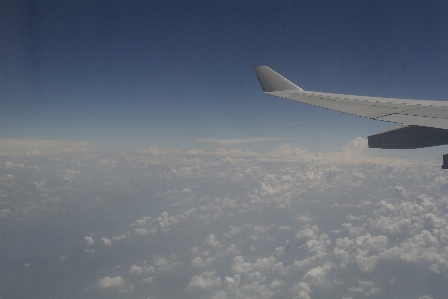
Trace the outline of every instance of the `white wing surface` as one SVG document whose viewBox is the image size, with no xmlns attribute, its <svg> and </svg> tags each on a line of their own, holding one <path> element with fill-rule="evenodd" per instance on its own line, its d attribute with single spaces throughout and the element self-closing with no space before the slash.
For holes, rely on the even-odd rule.
<svg viewBox="0 0 448 299">
<path fill-rule="evenodd" d="M 256 66 L 254 70 L 265 93 L 299 102 L 321 107 L 357 116 L 400 124 L 399 126 L 391 129 L 368 137 L 368 146 L 372 148 L 393 149 L 411 149 L 435 146 L 448 144 L 448 101 L 430 101 L 374 97 L 338 94 L 308 91 L 302 89 L 267 66 Z M 448 153 L 443 158 L 442 169 L 448 169 Z"/>
<path fill-rule="evenodd" d="M 418 126 L 436 128 L 448 130 L 448 101 L 433 101 L 387 98 L 362 96 L 306 91 L 297 86 L 267 66 L 257 66 L 254 69 L 260 83 L 265 93 L 284 98 L 349 114 L 377 120 L 398 123 L 404 126 Z"/>
</svg>

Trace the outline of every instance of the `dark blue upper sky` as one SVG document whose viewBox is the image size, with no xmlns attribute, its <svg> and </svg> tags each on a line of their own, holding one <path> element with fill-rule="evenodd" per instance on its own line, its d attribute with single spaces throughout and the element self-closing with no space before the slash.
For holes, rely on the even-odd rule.
<svg viewBox="0 0 448 299">
<path fill-rule="evenodd" d="M 0 138 L 62 139 L 98 142 L 119 148 L 124 144 L 137 147 L 184 142 L 196 147 L 192 141 L 199 138 L 300 138 L 292 143 L 306 148 L 310 143 L 320 146 L 332 142 L 319 140 L 331 139 L 336 146 L 343 145 L 352 137 L 369 135 L 393 125 L 370 121 L 267 96 L 262 93 L 252 69 L 256 65 L 268 65 L 305 89 L 338 93 L 421 99 L 447 99 L 448 89 L 448 2 L 441 1 L 73 1 L 1 1 L 1 13 Z"/>
</svg>

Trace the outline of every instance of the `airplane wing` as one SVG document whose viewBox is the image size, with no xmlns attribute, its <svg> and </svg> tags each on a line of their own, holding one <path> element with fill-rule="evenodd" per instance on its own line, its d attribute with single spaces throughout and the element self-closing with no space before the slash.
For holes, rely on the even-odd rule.
<svg viewBox="0 0 448 299">
<path fill-rule="evenodd" d="M 387 98 L 336 94 L 310 91 L 305 91 L 267 66 L 255 66 L 254 70 L 264 92 L 268 94 L 292 100 L 349 114 L 372 119 L 400 124 L 399 126 L 389 130 L 368 137 L 369 148 L 400 149 L 409 149 L 434 146 L 448 144 L 448 101 L 433 101 Z"/>
</svg>

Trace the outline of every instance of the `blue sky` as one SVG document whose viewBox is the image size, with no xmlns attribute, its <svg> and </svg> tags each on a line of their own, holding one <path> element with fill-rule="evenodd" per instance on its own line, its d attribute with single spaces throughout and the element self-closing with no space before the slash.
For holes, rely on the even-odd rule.
<svg viewBox="0 0 448 299">
<path fill-rule="evenodd" d="M 388 125 L 347 116 L 269 97 L 262 93 L 252 70 L 254 65 L 268 65 L 305 89 L 339 93 L 422 99 L 446 99 L 448 88 L 446 84 L 448 58 L 445 54 L 448 43 L 446 36 L 448 23 L 446 2 L 442 1 L 335 1 L 139 1 L 32 1 L 3 3 L 2 89 L 0 138 L 62 139 L 94 141 L 118 148 L 123 145 L 143 147 L 153 144 L 175 147 L 198 147 L 193 141 L 199 138 L 304 138 L 315 144 L 314 131 L 324 139 L 331 139 L 336 133 L 341 137 L 327 143 L 338 147 L 355 136 L 366 136 L 388 127 Z"/>
</svg>

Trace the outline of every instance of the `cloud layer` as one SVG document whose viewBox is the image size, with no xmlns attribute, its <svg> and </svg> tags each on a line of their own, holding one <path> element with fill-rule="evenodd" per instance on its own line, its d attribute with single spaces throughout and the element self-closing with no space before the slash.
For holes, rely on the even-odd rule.
<svg viewBox="0 0 448 299">
<path fill-rule="evenodd" d="M 339 152 L 312 153 L 286 144 L 268 153 L 244 152 L 238 149 L 209 152 L 198 150 L 182 152 L 151 148 L 139 153 L 103 154 L 91 152 L 86 149 L 71 152 L 55 151 L 55 147 L 20 155 L 4 150 L 0 156 L 0 174 L 2 263 L 6 276 L 1 292 L 6 297 L 58 296 L 76 298 L 166 298 L 171 297 L 194 298 L 378 298 L 383 297 L 406 298 L 442 298 L 447 291 L 446 278 L 448 271 L 448 174 L 428 162 L 366 155 L 366 140 L 357 137 Z"/>
</svg>

